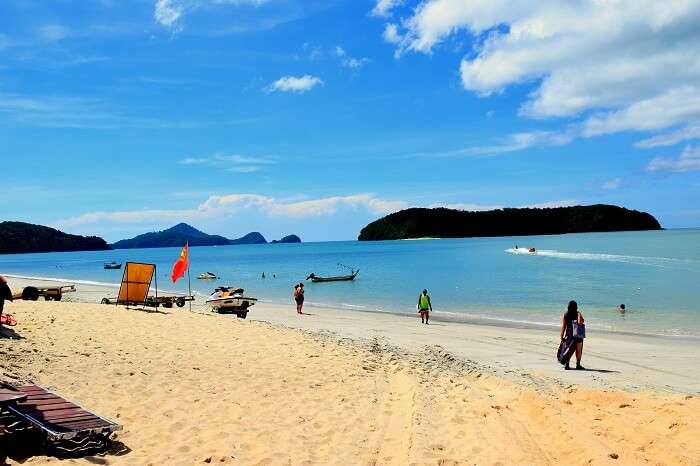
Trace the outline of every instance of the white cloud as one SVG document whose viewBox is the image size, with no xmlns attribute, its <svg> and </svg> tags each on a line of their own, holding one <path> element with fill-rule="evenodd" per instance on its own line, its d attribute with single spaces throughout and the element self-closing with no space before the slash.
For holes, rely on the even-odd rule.
<svg viewBox="0 0 700 466">
<path fill-rule="evenodd" d="M 267 89 L 272 92 L 275 91 L 285 92 L 304 93 L 309 91 L 315 87 L 323 84 L 323 81 L 317 77 L 309 75 L 305 75 L 300 77 L 286 76 L 279 79 Z"/>
<path fill-rule="evenodd" d="M 359 58 L 349 56 L 345 50 L 345 49 L 340 46 L 336 46 L 333 53 L 336 57 L 340 59 L 340 64 L 344 67 L 352 69 L 358 69 L 360 68 L 370 61 L 367 57 Z"/>
<path fill-rule="evenodd" d="M 700 171 L 700 146 L 687 146 L 678 158 L 668 157 L 658 157 L 651 160 L 647 167 L 647 170 L 653 172 L 662 171 L 677 172 Z"/>
<path fill-rule="evenodd" d="M 682 142 L 695 139 L 700 139 L 700 122 L 696 122 L 680 129 L 673 131 L 656 135 L 650 138 L 640 141 L 635 144 L 637 147 L 646 149 L 650 148 L 675 145 Z"/>
<path fill-rule="evenodd" d="M 614 190 L 618 189 L 621 185 L 623 180 L 619 177 L 615 178 L 607 181 L 603 183 L 602 188 L 602 189 L 607 190 Z"/>
<path fill-rule="evenodd" d="M 244 5 L 261 6 L 270 0 L 156 0 L 154 7 L 154 18 L 160 25 L 177 30 L 180 22 L 185 13 L 191 11 L 210 5 L 234 5 L 232 6 Z"/>
<path fill-rule="evenodd" d="M 574 137 L 573 130 L 562 132 L 538 131 L 522 132 L 511 134 L 504 138 L 501 142 L 492 145 L 472 146 L 466 148 L 432 155 L 445 156 L 483 156 L 496 155 L 519 151 L 536 147 L 554 147 L 568 144 Z"/>
<path fill-rule="evenodd" d="M 181 165 L 217 167 L 216 168 L 238 173 L 253 173 L 262 170 L 264 166 L 268 166 L 277 163 L 277 159 L 273 157 L 267 157 L 249 156 L 237 154 L 231 154 L 218 153 L 207 157 L 189 157 L 179 160 L 177 163 Z"/>
<path fill-rule="evenodd" d="M 393 44 L 399 44 L 403 41 L 403 37 L 400 35 L 399 30 L 397 25 L 392 23 L 387 23 L 383 33 L 383 37 L 386 42 Z"/>
<path fill-rule="evenodd" d="M 373 16 L 386 17 L 391 16 L 393 9 L 403 4 L 405 0 L 377 0 L 376 4 L 371 13 Z"/>
<path fill-rule="evenodd" d="M 110 212 L 105 211 L 91 212 L 75 217 L 60 219 L 54 225 L 63 228 L 72 228 L 78 226 L 107 223 L 127 224 L 164 221 L 192 221 L 233 216 L 249 210 L 256 211 L 272 217 L 307 218 L 333 215 L 341 209 L 363 209 L 372 214 L 383 215 L 408 207 L 405 202 L 378 198 L 372 194 L 358 194 L 346 196 L 338 196 L 298 201 L 283 201 L 270 197 L 254 194 L 231 194 L 227 195 L 214 195 L 195 208 L 178 210 L 158 210 L 150 209 Z"/>
<path fill-rule="evenodd" d="M 652 0 L 422 0 L 409 16 L 396 23 L 402 25 L 384 33 L 385 38 L 397 44 L 397 54 L 409 52 L 431 53 L 435 47 L 462 31 L 470 33 L 477 43 L 473 51 L 462 59 L 460 69 L 462 84 L 465 89 L 487 96 L 517 84 L 534 83 L 535 89 L 521 106 L 521 115 L 537 118 L 566 117 L 585 117 L 588 112 L 597 113 L 584 123 L 584 135 L 590 136 L 625 131 L 651 131 L 690 123 L 700 119 L 700 48 L 700 0 L 657 1 Z"/>
<path fill-rule="evenodd" d="M 183 5 L 175 0 L 156 0 L 154 11 L 154 19 L 160 24 L 167 27 L 174 27 L 184 12 L 184 5 Z"/>
</svg>

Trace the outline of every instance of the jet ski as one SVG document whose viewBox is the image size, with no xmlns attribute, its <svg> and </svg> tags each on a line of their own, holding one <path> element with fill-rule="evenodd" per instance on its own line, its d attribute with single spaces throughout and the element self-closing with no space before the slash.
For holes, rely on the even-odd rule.
<svg viewBox="0 0 700 466">
<path fill-rule="evenodd" d="M 221 286 L 216 288 L 212 294 L 206 301 L 214 310 L 220 313 L 231 313 L 235 314 L 240 318 L 245 319 L 250 307 L 257 303 L 257 298 L 249 297 L 244 295 L 244 289 L 240 288 L 228 287 Z"/>
</svg>

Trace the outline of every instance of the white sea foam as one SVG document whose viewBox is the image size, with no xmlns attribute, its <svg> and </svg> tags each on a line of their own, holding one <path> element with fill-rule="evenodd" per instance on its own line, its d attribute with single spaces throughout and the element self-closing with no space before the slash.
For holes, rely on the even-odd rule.
<svg viewBox="0 0 700 466">
<path fill-rule="evenodd" d="M 651 257 L 594 253 L 568 252 L 564 252 L 553 250 L 538 250 L 534 253 L 529 252 L 527 248 L 509 248 L 504 251 L 513 254 L 527 255 L 535 257 L 547 257 L 559 259 L 570 260 L 598 261 L 628 263 L 630 264 L 654 266 L 659 267 L 665 267 L 681 265 L 690 261 L 675 258 Z"/>
</svg>

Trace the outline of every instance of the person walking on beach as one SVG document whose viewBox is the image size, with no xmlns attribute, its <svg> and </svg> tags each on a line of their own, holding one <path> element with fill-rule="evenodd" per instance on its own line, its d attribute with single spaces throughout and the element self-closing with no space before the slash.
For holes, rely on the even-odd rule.
<svg viewBox="0 0 700 466">
<path fill-rule="evenodd" d="M 304 301 L 304 287 L 303 283 L 298 283 L 300 284 L 295 285 L 294 292 L 294 299 L 296 303 L 297 315 L 302 315 L 303 314 L 302 310 Z"/>
<path fill-rule="evenodd" d="M 419 312 L 421 319 L 421 323 L 428 325 L 429 321 L 429 316 L 432 311 L 432 306 L 430 298 L 427 293 L 427 289 L 423 289 L 422 293 L 418 296 L 418 306 Z"/>
<path fill-rule="evenodd" d="M 578 327 L 582 327 L 585 322 L 583 315 L 578 310 L 577 302 L 572 300 L 568 305 L 567 311 L 563 314 L 560 335 L 562 341 L 571 339 L 572 345 L 575 345 L 576 365 L 576 370 L 585 370 L 581 363 L 583 344 L 583 335 L 574 333 L 574 326 Z M 569 362 L 568 358 L 565 362 L 565 369 L 569 370 L 570 368 Z M 571 355 L 569 352 L 568 356 L 570 359 Z"/>
</svg>

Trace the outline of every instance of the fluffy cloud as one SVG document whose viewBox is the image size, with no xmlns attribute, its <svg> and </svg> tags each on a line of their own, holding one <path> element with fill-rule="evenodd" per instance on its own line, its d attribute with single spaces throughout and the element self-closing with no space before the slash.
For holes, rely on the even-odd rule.
<svg viewBox="0 0 700 466">
<path fill-rule="evenodd" d="M 183 5 L 175 0 L 157 0 L 154 9 L 154 19 L 160 24 L 167 27 L 174 27 L 184 12 L 184 5 Z"/>
<path fill-rule="evenodd" d="M 679 157 L 675 158 L 671 157 L 658 157 L 651 160 L 647 167 L 647 170 L 653 172 L 662 171 L 677 172 L 700 171 L 700 146 L 687 146 Z"/>
<path fill-rule="evenodd" d="M 385 17 L 390 16 L 393 9 L 400 5 L 404 3 L 404 0 L 377 0 L 376 4 L 371 13 L 372 15 L 381 17 Z"/>
<path fill-rule="evenodd" d="M 400 34 L 397 24 L 390 23 L 385 25 L 385 28 L 383 33 L 383 37 L 386 42 L 393 44 L 400 44 L 404 38 Z"/>
<path fill-rule="evenodd" d="M 281 78 L 276 81 L 268 88 L 270 92 L 278 91 L 283 92 L 304 93 L 309 91 L 315 87 L 323 84 L 323 81 L 317 77 L 309 75 L 305 75 L 300 77 L 286 76 Z"/>
<path fill-rule="evenodd" d="M 383 215 L 406 208 L 407 204 L 402 201 L 381 199 L 371 194 L 360 194 L 345 196 L 338 196 L 291 202 L 255 194 L 231 194 L 227 195 L 213 195 L 194 209 L 162 210 L 147 209 L 131 211 L 103 212 L 92 212 L 75 217 L 58 220 L 54 225 L 64 228 L 103 223 L 114 223 L 125 224 L 161 221 L 190 221 L 233 216 L 251 209 L 272 217 L 306 218 L 333 215 L 341 209 L 363 209 L 372 214 Z"/>
<path fill-rule="evenodd" d="M 700 0 L 681 0 L 661 2 L 656 0 L 424 0 L 395 28 L 385 29 L 385 40 L 397 44 L 397 53 L 415 52 L 430 53 L 438 45 L 460 31 L 466 31 L 474 37 L 477 44 L 472 52 L 463 58 L 460 67 L 463 88 L 483 95 L 491 95 L 515 84 L 534 83 L 536 87 L 521 107 L 521 114 L 535 118 L 566 117 L 583 117 L 583 135 L 590 136 L 631 130 L 642 131 L 657 130 L 700 121 L 700 89 L 696 84 L 700 79 Z"/>
</svg>

